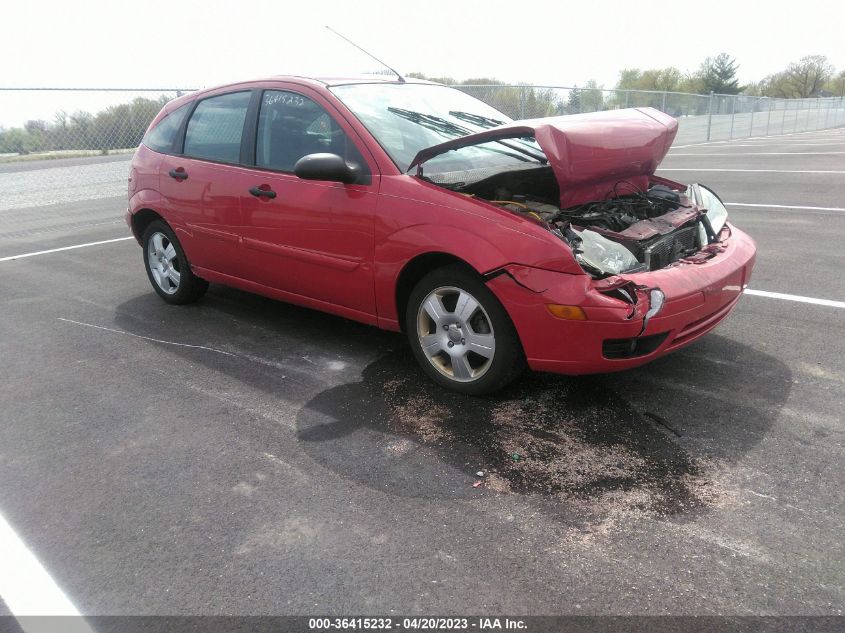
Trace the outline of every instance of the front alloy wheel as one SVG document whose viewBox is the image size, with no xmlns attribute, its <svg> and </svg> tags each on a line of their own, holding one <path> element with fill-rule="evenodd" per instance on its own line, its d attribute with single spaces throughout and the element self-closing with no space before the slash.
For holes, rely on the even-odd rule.
<svg viewBox="0 0 845 633">
<path fill-rule="evenodd" d="M 469 292 L 453 286 L 436 288 L 430 292 L 419 308 L 417 322 L 417 333 L 421 347 L 430 363 L 445 376 L 458 382 L 466 382 L 478 379 L 490 369 L 495 353 L 495 336 L 489 315 Z"/>
<path fill-rule="evenodd" d="M 524 356 L 517 333 L 505 309 L 477 273 L 462 265 L 452 265 L 431 271 L 419 281 L 410 295 L 405 315 L 405 327 L 413 352 L 425 372 L 438 384 L 457 392 L 473 395 L 482 395 L 499 389 L 518 375 L 525 365 Z"/>
</svg>

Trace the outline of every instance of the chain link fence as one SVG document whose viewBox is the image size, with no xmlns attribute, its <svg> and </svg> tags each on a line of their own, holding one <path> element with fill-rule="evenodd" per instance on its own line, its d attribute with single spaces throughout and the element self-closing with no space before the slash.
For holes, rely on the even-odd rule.
<svg viewBox="0 0 845 633">
<path fill-rule="evenodd" d="M 515 119 L 533 118 L 644 106 L 654 107 L 678 119 L 680 125 L 676 144 L 682 144 L 809 131 L 845 125 L 845 102 L 844 98 L 782 99 L 736 95 L 701 95 L 682 93 L 591 89 L 587 88 L 519 85 L 467 85 L 456 87 L 486 102 Z M 164 104 L 190 89 L 103 90 L 99 89 L 0 89 L 0 163 L 112 154 L 130 154 L 138 146 L 149 123 Z"/>
<path fill-rule="evenodd" d="M 826 98 L 784 99 L 738 95 L 703 95 L 664 91 L 610 90 L 589 88 L 516 85 L 473 85 L 456 87 L 484 101 L 515 119 L 525 119 L 636 107 L 653 107 L 678 119 L 679 129 L 675 144 L 684 144 L 791 133 L 830 128 L 845 125 L 845 97 Z"/>
<path fill-rule="evenodd" d="M 188 91 L 181 89 L 146 89 L 124 90 L 82 89 L 0 89 L 0 211 L 21 210 L 20 214 L 2 216 L 26 225 L 22 218 L 35 217 L 24 211 L 49 205 L 67 204 L 106 198 L 126 196 L 129 162 L 151 120 L 167 102 Z"/>
<path fill-rule="evenodd" d="M 187 91 L 183 89 L 145 89 L 123 90 L 97 89 L 14 89 L 0 88 L 0 163 L 14 161 L 86 156 L 86 155 L 131 153 L 139 144 L 148 125 L 164 104 Z"/>
</svg>

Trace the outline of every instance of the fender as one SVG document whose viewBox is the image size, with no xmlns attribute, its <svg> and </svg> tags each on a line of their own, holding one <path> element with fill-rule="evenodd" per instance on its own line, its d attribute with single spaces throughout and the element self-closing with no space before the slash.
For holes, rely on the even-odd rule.
<svg viewBox="0 0 845 633">
<path fill-rule="evenodd" d="M 129 212 L 133 215 L 142 209 L 149 209 L 165 217 L 164 207 L 160 193 L 151 189 L 142 189 L 134 193 L 129 199 Z"/>
<path fill-rule="evenodd" d="M 133 194 L 129 201 L 126 219 L 132 233 L 138 243 L 141 244 L 142 236 L 136 233 L 133 219 L 135 215 L 143 210 L 147 209 L 162 217 L 167 224 L 173 229 L 179 239 L 183 249 L 190 260 L 193 255 L 193 234 L 183 222 L 179 221 L 177 216 L 169 211 L 163 197 L 157 192 L 150 189 L 143 189 Z"/>
<path fill-rule="evenodd" d="M 496 245 L 474 233 L 455 226 L 427 224 L 419 224 L 404 228 L 388 236 L 375 246 L 374 282 L 377 313 L 381 327 L 393 330 L 398 330 L 399 318 L 395 303 L 397 282 L 402 271 L 409 262 L 416 257 L 430 253 L 439 253 L 449 255 L 465 262 L 475 270 L 480 273 L 500 267 L 507 263 L 507 258 Z"/>
</svg>

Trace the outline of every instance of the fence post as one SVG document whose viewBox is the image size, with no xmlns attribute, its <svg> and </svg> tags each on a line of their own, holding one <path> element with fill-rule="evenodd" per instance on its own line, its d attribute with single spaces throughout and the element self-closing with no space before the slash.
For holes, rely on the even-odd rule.
<svg viewBox="0 0 845 633">
<path fill-rule="evenodd" d="M 525 102 L 526 98 L 525 91 L 526 90 L 523 85 L 520 89 L 520 119 L 525 119 Z"/>
<path fill-rule="evenodd" d="M 783 106 L 783 112 L 781 124 L 781 129 L 780 134 L 782 135 L 784 134 L 785 126 L 786 110 L 787 112 L 788 101 L 781 99 Z"/>
<path fill-rule="evenodd" d="M 759 98 L 756 98 L 751 108 L 751 113 L 749 131 L 748 135 L 749 137 L 753 136 L 754 115 L 756 107 L 759 102 Z"/>
<path fill-rule="evenodd" d="M 772 99 L 768 98 L 768 108 L 765 137 L 769 135 L 769 129 L 771 116 L 772 106 Z"/>
<path fill-rule="evenodd" d="M 804 131 L 806 131 L 810 130 L 810 116 L 812 101 L 808 101 L 806 105 L 806 110 L 807 114 L 805 120 Z"/>
<path fill-rule="evenodd" d="M 625 108 L 628 108 L 629 106 L 629 100 L 630 92 L 626 90 L 625 93 Z"/>
<path fill-rule="evenodd" d="M 662 106 L 661 111 L 665 113 L 666 113 L 666 106 L 667 92 L 665 91 L 663 92 L 662 101 Z"/>
<path fill-rule="evenodd" d="M 714 94 L 711 90 L 708 106 L 707 132 L 706 138 L 707 142 L 711 140 L 711 131 L 712 115 Z"/>
<path fill-rule="evenodd" d="M 735 120 L 736 103 L 737 99 L 736 95 L 734 95 L 732 100 L 731 115 L 730 139 L 733 139 L 734 124 Z"/>
</svg>

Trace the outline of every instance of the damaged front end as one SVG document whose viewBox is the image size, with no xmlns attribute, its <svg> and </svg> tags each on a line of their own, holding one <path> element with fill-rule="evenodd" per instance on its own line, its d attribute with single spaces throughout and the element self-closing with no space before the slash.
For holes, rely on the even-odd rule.
<svg viewBox="0 0 845 633">
<path fill-rule="evenodd" d="M 750 275 L 755 251 L 752 239 L 727 224 L 727 210 L 716 194 L 700 184 L 684 185 L 654 175 L 674 139 L 678 121 L 649 108 L 515 122 L 451 140 L 419 152 L 410 167 L 419 178 L 523 218 L 555 236 L 569 250 L 585 275 L 568 275 L 565 283 L 553 269 L 510 264 L 485 276 L 492 289 L 504 300 L 520 334 L 530 365 L 536 369 L 575 374 L 625 369 L 689 344 L 716 326 L 735 306 Z M 485 154 L 527 157 L 504 164 L 487 164 Z M 551 325 L 558 336 L 547 336 Z M 526 288 L 534 297 L 525 298 Z"/>
<path fill-rule="evenodd" d="M 576 259 L 587 272 L 598 278 L 618 274 L 660 270 L 682 262 L 693 263 L 706 261 L 721 249 L 719 245 L 727 236 L 728 228 L 723 235 L 727 217 L 727 210 L 715 194 L 702 185 L 694 184 L 681 189 L 662 182 L 652 184 L 645 192 L 636 192 L 563 210 L 546 219 L 551 231 L 559 234 L 571 247 Z"/>
<path fill-rule="evenodd" d="M 498 207 L 537 222 L 566 243 L 583 269 L 596 279 L 620 274 L 659 270 L 683 262 L 704 261 L 717 251 L 727 217 L 727 211 L 715 193 L 698 184 L 686 186 L 653 175 L 674 140 L 678 121 L 652 108 L 642 108 L 512 123 L 458 138 L 419 152 L 411 165 L 418 177 L 448 189 L 486 201 Z M 539 154 L 542 160 L 500 168 L 478 167 L 460 170 L 462 151 L 484 147 L 492 152 L 492 143 L 504 143 L 506 148 Z M 437 159 L 434 169 L 427 169 L 431 160 Z"/>
</svg>

